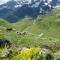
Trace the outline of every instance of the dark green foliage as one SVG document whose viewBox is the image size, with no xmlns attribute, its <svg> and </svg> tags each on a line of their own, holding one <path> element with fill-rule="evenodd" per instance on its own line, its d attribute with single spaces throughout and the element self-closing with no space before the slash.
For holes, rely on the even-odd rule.
<svg viewBox="0 0 60 60">
<path fill-rule="evenodd" d="M 54 60 L 54 59 L 53 55 L 49 54 L 47 54 L 45 58 L 47 60 Z"/>
<path fill-rule="evenodd" d="M 41 56 L 38 56 L 37 60 L 44 60 L 44 59 L 43 55 L 39 55 Z"/>
<path fill-rule="evenodd" d="M 60 58 L 57 58 L 57 60 L 60 60 Z"/>
<path fill-rule="evenodd" d="M 0 39 L 0 48 L 3 47 L 7 47 L 8 48 L 12 47 L 12 43 L 8 40 L 4 39 Z"/>
</svg>

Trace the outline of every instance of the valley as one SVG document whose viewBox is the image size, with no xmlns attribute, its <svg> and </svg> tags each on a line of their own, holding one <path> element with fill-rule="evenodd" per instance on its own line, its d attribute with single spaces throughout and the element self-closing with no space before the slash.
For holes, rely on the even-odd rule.
<svg viewBox="0 0 60 60">
<path fill-rule="evenodd" d="M 41 15 L 39 16 L 35 19 L 29 19 L 25 18 L 17 21 L 18 22 L 12 23 L 11 23 L 3 19 L 0 19 L 0 41 L 2 41 L 3 45 L 2 43 L 2 47 L 0 47 L 0 59 L 3 60 L 56 60 L 60 59 L 60 9 L 53 9 L 52 11 L 47 14 Z M 10 44 L 7 44 L 7 40 L 9 43 Z M 6 45 L 4 43 L 5 41 Z"/>
</svg>

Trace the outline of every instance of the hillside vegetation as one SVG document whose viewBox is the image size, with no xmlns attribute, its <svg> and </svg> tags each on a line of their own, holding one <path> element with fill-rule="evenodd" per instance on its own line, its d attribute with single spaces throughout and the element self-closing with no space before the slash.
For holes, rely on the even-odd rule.
<svg viewBox="0 0 60 60">
<path fill-rule="evenodd" d="M 48 50 L 50 55 L 46 54 L 48 53 L 48 51 L 45 55 L 46 55 L 45 58 L 47 55 L 50 56 L 51 55 L 53 57 L 54 54 L 54 58 L 57 59 L 59 58 L 60 56 L 60 55 L 59 53 L 58 55 L 58 51 L 60 54 L 60 52 L 59 49 L 60 51 L 60 13 L 58 9 L 51 11 L 50 13 L 39 16 L 35 19 L 34 20 L 32 19 L 27 19 L 25 18 L 16 22 L 17 23 L 10 23 L 5 20 L 1 19 L 0 20 L 0 41 L 2 38 L 2 40 L 6 39 L 12 43 L 12 47 L 8 49 L 10 49 L 14 52 L 13 53 L 12 55 L 15 57 L 6 58 L 6 60 L 10 59 L 11 60 L 20 60 L 19 58 L 20 56 L 21 60 L 24 60 L 24 59 L 27 60 L 44 60 L 44 55 L 43 57 L 42 56 L 40 53 L 40 49 L 39 51 L 38 49 L 43 48 L 47 49 L 47 52 Z M 20 52 L 17 56 L 16 52 L 18 48 L 23 48 L 24 47 L 29 48 L 29 50 L 28 48 L 26 53 L 26 50 Z M 0 49 L 1 52 L 7 49 L 8 50 L 6 45 L 3 49 L 3 45 L 1 49 L 0 47 L 1 51 Z M 37 50 L 36 49 L 35 47 L 38 47 Z M 32 52 L 34 51 L 34 48 L 36 52 Z M 33 55 L 34 53 L 35 55 L 36 56 Z M 5 59 L 4 57 L 3 60 Z M 46 60 L 47 60 L 47 58 L 45 59 Z M 37 53 L 37 57 L 36 55 Z M 59 57 L 57 56 L 59 55 Z M 41 58 L 43 59 L 41 59 L 39 58 Z M 50 60 L 52 60 L 51 58 Z M 50 53 L 51 51 L 51 54 Z M 1 54 L 2 56 L 2 53 Z M 31 54 L 28 54 L 29 53 Z M 29 59 L 26 59 L 27 58 Z"/>
</svg>

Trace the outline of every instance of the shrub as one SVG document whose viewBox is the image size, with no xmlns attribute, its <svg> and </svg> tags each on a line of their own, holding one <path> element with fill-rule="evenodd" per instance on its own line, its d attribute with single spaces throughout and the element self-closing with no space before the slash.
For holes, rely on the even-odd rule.
<svg viewBox="0 0 60 60">
<path fill-rule="evenodd" d="M 4 33 L 2 32 L 0 32 L 0 39 L 4 38 Z"/>
<path fill-rule="evenodd" d="M 54 59 L 53 55 L 48 53 L 45 58 L 47 60 L 54 60 Z"/>
<path fill-rule="evenodd" d="M 57 60 L 60 60 L 60 51 L 56 51 L 54 54 L 54 58 Z"/>
<path fill-rule="evenodd" d="M 31 49 L 27 49 L 20 51 L 20 53 L 12 58 L 11 60 L 37 60 L 38 56 L 42 53 L 40 52 L 39 54 L 40 49 L 38 48 L 29 48 Z"/>
</svg>

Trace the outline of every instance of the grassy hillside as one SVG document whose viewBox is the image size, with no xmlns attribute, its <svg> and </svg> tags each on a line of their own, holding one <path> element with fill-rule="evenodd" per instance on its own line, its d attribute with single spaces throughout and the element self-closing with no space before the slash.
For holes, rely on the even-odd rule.
<svg viewBox="0 0 60 60">
<path fill-rule="evenodd" d="M 21 31 L 27 31 L 28 32 L 28 35 L 25 36 L 19 36 L 19 39 L 20 39 L 19 41 L 21 42 L 19 44 L 22 44 L 22 45 L 37 45 L 37 46 L 41 44 L 49 44 L 60 40 L 60 13 L 59 13 L 59 10 L 58 11 L 54 11 L 54 12 L 53 11 L 50 14 L 46 14 L 46 15 L 40 16 L 36 19 L 35 20 L 26 20 L 26 19 L 24 19 L 15 23 L 12 23 L 13 28 L 16 28 L 16 30 L 21 32 Z M 42 36 L 39 37 L 39 35 L 41 35 L 42 34 Z M 42 39 L 44 39 L 42 40 Z M 22 37 L 22 38 L 21 38 Z M 30 42 L 31 42 L 31 43 Z M 18 44 L 18 43 L 17 44 Z"/>
<path fill-rule="evenodd" d="M 4 20 L 0 19 L 0 29 L 1 29 L 5 30 L 4 33 L 5 35 L 4 36 L 5 38 L 10 40 L 14 43 L 16 43 L 14 44 L 18 46 L 23 45 L 28 45 L 26 46 L 31 45 L 29 46 L 33 45 L 32 46 L 38 45 L 37 46 L 41 44 L 48 44 L 52 43 L 56 41 L 59 41 L 60 39 L 60 15 L 59 10 L 53 10 L 51 13 L 44 15 L 38 17 L 34 20 L 23 19 L 18 21 L 19 22 L 14 23 L 10 23 Z M 24 35 L 19 35 L 16 33 L 17 31 L 22 32 L 26 31 L 27 33 L 27 35 L 26 35 L 22 36 Z M 8 29 L 9 28 L 13 28 L 16 30 L 14 31 L 8 31 L 7 33 L 6 29 Z"/>
<path fill-rule="evenodd" d="M 60 51 L 58 50 L 60 50 L 59 46 L 60 48 L 60 42 L 59 44 L 60 40 L 60 11 L 59 13 L 60 10 L 54 10 L 49 13 L 44 15 L 39 16 L 35 19 L 34 20 L 30 19 L 25 19 L 27 18 L 17 21 L 19 22 L 14 23 L 10 23 L 2 19 L 0 19 L 0 31 L 1 29 L 0 33 L 0 37 L 1 35 L 0 39 L 6 39 L 10 41 L 11 41 L 14 46 L 14 48 L 17 47 L 15 48 L 22 47 L 40 47 L 45 45 L 50 47 L 53 51 L 56 50 Z M 26 32 L 26 34 L 21 34 L 24 32 Z M 12 30 L 9 30 L 10 29 Z"/>
</svg>

